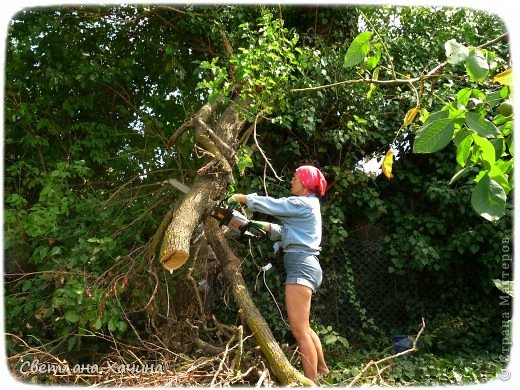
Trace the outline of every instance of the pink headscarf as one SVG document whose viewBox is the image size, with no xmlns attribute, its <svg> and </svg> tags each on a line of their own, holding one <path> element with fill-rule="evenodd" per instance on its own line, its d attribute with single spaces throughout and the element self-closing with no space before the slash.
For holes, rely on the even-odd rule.
<svg viewBox="0 0 520 390">
<path fill-rule="evenodd" d="M 308 193 L 312 193 L 314 192 L 322 196 L 325 194 L 327 183 L 322 173 L 318 168 L 311 166 L 301 166 L 296 169 L 296 174 L 299 179 L 304 187 L 308 190 Z"/>
</svg>

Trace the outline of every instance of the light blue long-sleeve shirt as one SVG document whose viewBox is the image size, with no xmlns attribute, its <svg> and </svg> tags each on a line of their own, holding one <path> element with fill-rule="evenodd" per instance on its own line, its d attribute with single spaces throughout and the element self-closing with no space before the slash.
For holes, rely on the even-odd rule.
<svg viewBox="0 0 520 390">
<path fill-rule="evenodd" d="M 277 241 L 281 240 L 281 246 L 285 252 L 302 252 L 314 255 L 318 255 L 321 249 L 320 245 L 322 236 L 322 224 L 319 199 L 315 195 L 301 196 L 293 196 L 282 198 L 273 198 L 264 196 L 260 196 L 255 193 L 246 196 L 246 202 L 249 209 L 255 211 L 273 216 L 281 220 L 282 225 L 271 223 L 270 240 Z"/>
</svg>

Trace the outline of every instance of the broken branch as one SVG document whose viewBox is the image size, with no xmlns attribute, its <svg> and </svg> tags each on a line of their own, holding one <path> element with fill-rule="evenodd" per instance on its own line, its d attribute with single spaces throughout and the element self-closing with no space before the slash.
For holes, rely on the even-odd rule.
<svg viewBox="0 0 520 390">
<path fill-rule="evenodd" d="M 371 366 L 376 366 L 378 372 L 378 376 L 383 371 L 378 369 L 378 365 L 398 357 L 417 351 L 417 342 L 426 327 L 425 322 L 423 317 L 422 320 L 422 326 L 414 340 L 411 348 L 386 357 L 376 361 L 372 360 L 356 375 L 348 386 L 348 387 L 352 387 L 355 383 L 359 381 L 368 370 Z"/>
</svg>

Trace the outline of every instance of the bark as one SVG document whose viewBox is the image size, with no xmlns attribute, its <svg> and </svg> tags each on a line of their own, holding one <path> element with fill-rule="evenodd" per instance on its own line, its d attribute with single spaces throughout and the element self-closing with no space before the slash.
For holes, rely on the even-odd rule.
<svg viewBox="0 0 520 390">
<path fill-rule="evenodd" d="M 197 141 L 218 163 L 221 169 L 220 171 L 208 172 L 212 169 L 219 169 L 212 166 L 212 161 L 203 168 L 203 172 L 212 174 L 198 175 L 190 190 L 180 202 L 165 233 L 160 252 L 160 260 L 164 267 L 171 272 L 180 267 L 188 260 L 191 236 L 209 205 L 221 196 L 225 189 L 233 162 L 232 147 L 246 121 L 239 114 L 239 108 L 242 103 L 233 101 L 226 108 L 215 123 L 214 131 L 209 125 L 218 109 L 221 102 L 219 98 L 213 105 L 207 103 L 191 118 L 178 129 L 170 139 L 171 146 L 183 132 L 191 128 L 195 128 L 195 136 Z"/>
<path fill-rule="evenodd" d="M 225 282 L 232 290 L 235 301 L 243 312 L 245 320 L 254 337 L 268 361 L 271 368 L 275 375 L 282 384 L 288 386 L 302 385 L 311 386 L 315 385 L 312 381 L 304 376 L 292 366 L 283 352 L 270 330 L 269 326 L 255 305 L 250 295 L 241 273 L 241 263 L 228 244 L 226 239 L 215 221 L 208 219 L 205 222 L 205 230 L 207 238 L 217 257 L 221 262 L 223 266 L 223 274 Z"/>
<path fill-rule="evenodd" d="M 222 185 L 215 185 L 215 180 L 207 176 L 200 176 L 194 182 L 190 190 L 181 201 L 178 207 L 174 212 L 170 223 L 166 231 L 162 242 L 160 260 L 164 267 L 171 272 L 176 269 L 180 268 L 188 259 L 190 250 L 190 241 L 194 230 L 199 223 L 201 217 L 207 210 L 208 205 L 217 197 L 222 190 Z"/>
<path fill-rule="evenodd" d="M 172 144 L 187 129 L 195 129 L 196 140 L 213 158 L 199 172 L 206 173 L 198 175 L 187 194 L 180 200 L 178 208 L 174 212 L 170 223 L 165 233 L 160 253 L 160 260 L 164 267 L 172 272 L 183 265 L 190 256 L 190 241 L 194 230 L 199 224 L 203 216 L 207 215 L 210 207 L 224 192 L 229 181 L 230 168 L 234 165 L 234 153 L 237 146 L 235 143 L 246 122 L 240 115 L 240 106 L 245 107 L 247 102 L 236 102 L 232 101 L 218 117 L 215 123 L 211 126 L 212 117 L 217 116 L 215 105 L 205 104 L 199 112 L 178 129 L 170 140 Z M 217 222 L 208 217 L 205 223 L 207 237 L 216 255 L 223 267 L 223 274 L 227 285 L 232 289 L 234 297 L 243 314 L 245 320 L 267 359 L 274 374 L 285 385 L 315 385 L 312 381 L 305 377 L 290 364 L 271 332 L 268 325 L 254 304 L 242 277 L 240 261 L 232 251 Z"/>
</svg>

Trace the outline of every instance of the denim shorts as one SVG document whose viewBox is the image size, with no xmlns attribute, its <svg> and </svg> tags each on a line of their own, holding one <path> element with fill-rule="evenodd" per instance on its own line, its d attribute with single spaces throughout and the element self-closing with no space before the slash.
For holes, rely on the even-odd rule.
<svg viewBox="0 0 520 390">
<path fill-rule="evenodd" d="M 284 252 L 284 263 L 287 275 L 285 284 L 297 284 L 306 286 L 312 289 L 313 293 L 319 287 L 322 281 L 322 271 L 317 257 L 316 256 L 300 252 Z"/>
</svg>

